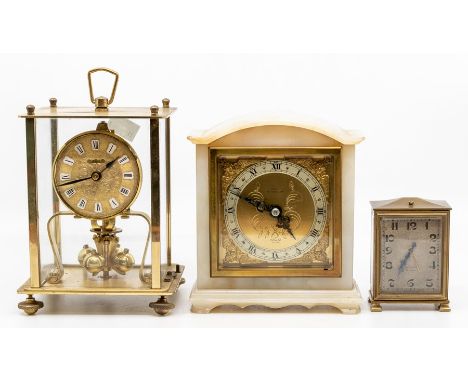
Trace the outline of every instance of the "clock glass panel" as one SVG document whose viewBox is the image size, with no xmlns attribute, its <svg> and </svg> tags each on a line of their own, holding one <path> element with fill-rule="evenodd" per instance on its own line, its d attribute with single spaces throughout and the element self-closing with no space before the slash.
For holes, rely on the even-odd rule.
<svg viewBox="0 0 468 382">
<path fill-rule="evenodd" d="M 442 217 L 431 216 L 423 217 L 382 217 L 380 221 L 380 230 L 381 234 L 380 243 L 381 268 L 380 273 L 380 288 L 382 293 L 393 294 L 413 293 L 418 294 L 441 294 L 442 282 L 442 268 L 443 236 L 443 226 Z"/>
<path fill-rule="evenodd" d="M 214 191 L 211 195 L 212 215 L 216 244 L 212 248 L 212 275 L 245 276 L 265 275 L 270 276 L 335 275 L 341 271 L 338 256 L 339 251 L 334 249 L 337 210 L 336 205 L 339 195 L 336 189 L 339 166 L 339 150 L 313 150 L 309 152 L 297 152 L 284 150 L 262 154 L 258 149 L 255 154 L 244 151 L 220 150 L 212 151 L 212 165 L 215 172 Z"/>
</svg>

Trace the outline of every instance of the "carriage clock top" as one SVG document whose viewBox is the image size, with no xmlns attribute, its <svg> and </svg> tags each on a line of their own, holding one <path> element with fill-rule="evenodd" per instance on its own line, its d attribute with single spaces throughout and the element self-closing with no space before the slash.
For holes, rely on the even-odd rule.
<svg viewBox="0 0 468 382">
<path fill-rule="evenodd" d="M 162 99 L 162 107 L 110 107 L 114 99 L 119 77 L 115 71 L 105 68 L 95 68 L 88 72 L 89 97 L 95 107 L 59 107 L 56 98 L 50 98 L 48 107 L 35 108 L 32 104 L 26 107 L 27 113 L 19 116 L 25 120 L 26 130 L 27 178 L 28 193 L 30 278 L 18 289 L 18 293 L 29 296 L 17 306 L 28 314 L 35 314 L 44 304 L 32 296 L 39 294 L 117 295 L 139 295 L 158 296 L 158 300 L 149 304 L 160 316 L 169 313 L 175 306 L 166 299 L 175 293 L 184 281 L 182 277 L 183 265 L 173 263 L 171 253 L 170 176 L 170 118 L 176 109 L 169 106 L 169 99 Z M 94 96 L 93 79 L 97 71 L 115 76 L 110 97 Z M 130 208 L 141 194 L 147 195 L 144 211 L 137 211 Z M 143 229 L 135 231 L 130 241 L 124 234 L 132 231 L 128 218 L 133 226 L 143 223 Z M 136 151 L 130 143 L 139 129 L 138 124 L 145 125 L 135 141 Z M 125 242 L 130 243 L 137 252 L 121 247 Z M 147 266 L 146 255 L 149 250 L 150 259 Z M 80 234 L 89 242 L 83 244 Z"/>
</svg>

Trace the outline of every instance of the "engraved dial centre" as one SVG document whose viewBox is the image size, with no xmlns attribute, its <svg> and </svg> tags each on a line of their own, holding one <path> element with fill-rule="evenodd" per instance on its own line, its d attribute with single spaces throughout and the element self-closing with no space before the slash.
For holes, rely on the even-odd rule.
<svg viewBox="0 0 468 382">
<path fill-rule="evenodd" d="M 248 167 L 233 180 L 225 196 L 224 207 L 224 221 L 229 235 L 240 250 L 250 256 L 260 260 L 279 263 L 299 257 L 316 245 L 322 233 L 327 221 L 326 216 L 327 202 L 325 194 L 318 180 L 308 171 L 300 165 L 284 160 L 264 160 Z"/>
</svg>

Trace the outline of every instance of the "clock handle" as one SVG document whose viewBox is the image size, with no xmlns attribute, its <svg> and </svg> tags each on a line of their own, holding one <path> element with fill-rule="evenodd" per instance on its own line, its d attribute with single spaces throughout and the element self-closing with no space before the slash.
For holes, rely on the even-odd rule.
<svg viewBox="0 0 468 382">
<path fill-rule="evenodd" d="M 108 106 L 113 102 L 119 78 L 119 74 L 109 68 L 99 67 L 100 68 L 95 68 L 88 71 L 88 81 L 90 97 L 91 102 L 95 105 L 96 109 L 102 109 L 107 110 Z M 114 82 L 110 98 L 109 99 L 105 97 L 100 96 L 95 98 L 94 96 L 92 80 L 92 74 L 96 72 L 106 72 L 111 74 L 115 76 Z"/>
</svg>

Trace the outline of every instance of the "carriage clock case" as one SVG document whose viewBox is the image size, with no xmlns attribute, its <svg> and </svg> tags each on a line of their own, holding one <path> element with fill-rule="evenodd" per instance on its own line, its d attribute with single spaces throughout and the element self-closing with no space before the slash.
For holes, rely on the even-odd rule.
<svg viewBox="0 0 468 382">
<path fill-rule="evenodd" d="M 373 241 L 371 273 L 371 288 L 369 294 L 369 304 L 372 312 L 382 312 L 382 304 L 433 304 L 440 312 L 449 312 L 448 287 L 450 207 L 447 202 L 431 200 L 413 197 L 405 197 L 397 199 L 371 202 L 372 210 Z"/>
<path fill-rule="evenodd" d="M 365 139 L 359 134 L 302 117 L 283 114 L 279 115 L 250 115 L 226 122 L 188 138 L 196 147 L 197 199 L 197 279 L 191 294 L 192 312 L 207 313 L 220 306 L 281 308 L 294 305 L 309 308 L 320 306 L 331 306 L 344 313 L 356 313 L 360 311 L 361 293 L 353 279 L 354 170 L 355 145 Z"/>
<path fill-rule="evenodd" d="M 176 293 L 182 282 L 183 266 L 172 261 L 170 227 L 170 118 L 176 109 L 171 107 L 168 99 L 162 100 L 162 107 L 109 107 L 115 97 L 119 74 L 108 68 L 98 68 L 88 71 L 88 83 L 92 107 L 59 107 L 56 98 L 50 99 L 49 107 L 36 108 L 28 104 L 26 114 L 21 115 L 26 125 L 27 182 L 28 188 L 30 277 L 17 292 L 28 296 L 17 306 L 30 316 L 44 306 L 43 302 L 35 299 L 34 295 L 99 295 L 156 296 L 157 300 L 149 304 L 160 316 L 169 313 L 175 306 L 167 299 Z M 94 97 L 93 79 L 97 72 L 101 75 L 114 76 L 111 97 Z M 144 139 L 146 163 L 141 163 L 138 154 L 124 135 L 138 132 L 138 126 L 130 120 L 136 120 L 143 125 L 139 137 L 148 134 Z M 131 247 L 132 243 L 125 235 L 127 230 L 138 218 L 142 228 L 132 245 L 142 249 L 137 252 Z M 137 211 L 130 208 L 144 189 L 149 196 L 145 211 Z M 147 179 L 143 179 L 143 169 L 146 169 Z M 128 243 L 130 248 L 123 247 Z"/>
</svg>

